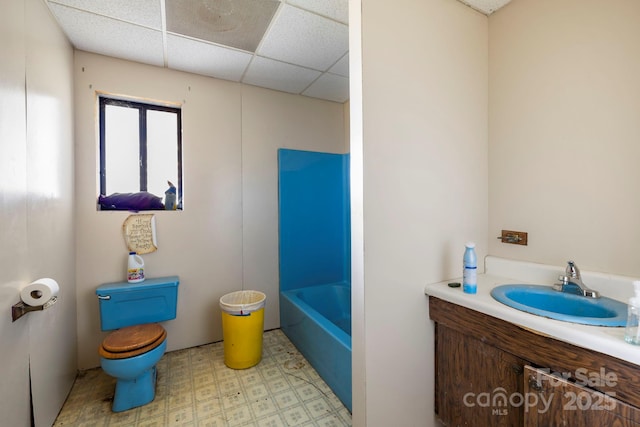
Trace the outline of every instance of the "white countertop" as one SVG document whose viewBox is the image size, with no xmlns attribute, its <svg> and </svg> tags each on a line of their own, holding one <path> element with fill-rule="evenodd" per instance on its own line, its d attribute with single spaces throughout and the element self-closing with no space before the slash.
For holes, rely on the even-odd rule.
<svg viewBox="0 0 640 427">
<path fill-rule="evenodd" d="M 477 294 L 467 294 L 462 291 L 462 287 L 454 288 L 448 287 L 449 282 L 458 282 L 462 283 L 462 279 L 455 279 L 426 286 L 424 290 L 425 294 L 489 315 L 568 343 L 605 354 L 640 365 L 640 346 L 631 345 L 624 341 L 625 327 L 601 327 L 577 324 L 555 320 L 527 313 L 507 306 L 497 301 L 490 295 L 490 291 L 496 286 L 504 284 L 525 283 L 532 283 L 490 274 L 478 274 Z"/>
</svg>

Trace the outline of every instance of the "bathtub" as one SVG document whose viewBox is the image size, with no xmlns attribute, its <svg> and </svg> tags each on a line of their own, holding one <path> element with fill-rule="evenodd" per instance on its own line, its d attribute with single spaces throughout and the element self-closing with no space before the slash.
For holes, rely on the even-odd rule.
<svg viewBox="0 0 640 427">
<path fill-rule="evenodd" d="M 296 347 L 304 356 L 347 408 L 351 411 L 352 404 L 351 365 L 351 289 L 348 282 L 319 285 L 280 292 L 280 311 L 281 329 Z"/>
</svg>

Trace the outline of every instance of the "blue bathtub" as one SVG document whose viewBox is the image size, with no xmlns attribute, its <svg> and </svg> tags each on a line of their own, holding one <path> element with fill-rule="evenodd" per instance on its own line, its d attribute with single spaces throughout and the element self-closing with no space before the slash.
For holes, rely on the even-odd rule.
<svg viewBox="0 0 640 427">
<path fill-rule="evenodd" d="M 348 282 L 320 285 L 280 292 L 280 305 L 281 329 L 350 411 L 352 407 L 352 395 L 351 374 L 352 370 L 351 353 L 351 289 Z"/>
</svg>

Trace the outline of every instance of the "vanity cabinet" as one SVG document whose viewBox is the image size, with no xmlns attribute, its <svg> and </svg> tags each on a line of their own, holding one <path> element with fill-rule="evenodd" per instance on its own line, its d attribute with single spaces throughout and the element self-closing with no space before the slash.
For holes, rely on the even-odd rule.
<svg viewBox="0 0 640 427">
<path fill-rule="evenodd" d="M 640 368 L 632 363 L 598 352 L 566 343 L 485 314 L 429 296 L 430 317 L 435 323 L 435 367 L 436 371 L 435 410 L 440 420 L 447 426 L 507 426 L 544 427 L 565 425 L 574 427 L 603 426 L 640 427 Z"/>
<path fill-rule="evenodd" d="M 566 379 L 551 375 L 545 371 L 528 366 L 525 366 L 524 396 L 530 396 L 530 405 L 527 406 L 524 418 L 524 427 L 539 427 L 560 426 L 583 427 L 603 426 L 620 427 L 640 427 L 640 411 L 636 408 L 620 401 L 611 396 L 571 382 Z"/>
<path fill-rule="evenodd" d="M 523 366 L 527 363 L 523 359 L 504 351 L 443 325 L 438 325 L 436 339 L 436 411 L 441 419 L 448 426 L 502 426 L 507 427 L 523 425 L 523 408 L 508 408 L 501 396 L 507 397 L 515 393 L 523 393 Z"/>
</svg>

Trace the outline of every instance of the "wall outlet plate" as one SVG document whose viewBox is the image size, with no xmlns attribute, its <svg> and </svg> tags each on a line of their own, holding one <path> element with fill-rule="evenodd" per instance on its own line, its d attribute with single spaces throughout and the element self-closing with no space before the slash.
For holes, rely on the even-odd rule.
<svg viewBox="0 0 640 427">
<path fill-rule="evenodd" d="M 520 245 L 528 245 L 528 232 L 506 230 L 502 230 L 501 234 L 498 238 L 503 243 L 515 244 Z"/>
</svg>

